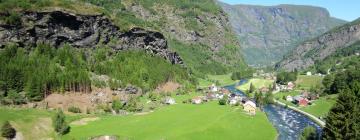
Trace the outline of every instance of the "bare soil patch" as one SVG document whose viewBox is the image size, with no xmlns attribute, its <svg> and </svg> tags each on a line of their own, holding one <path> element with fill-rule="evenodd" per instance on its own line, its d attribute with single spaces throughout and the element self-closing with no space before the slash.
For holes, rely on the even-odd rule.
<svg viewBox="0 0 360 140">
<path fill-rule="evenodd" d="M 166 83 L 161 85 L 157 87 L 156 92 L 166 92 L 164 93 L 169 92 L 173 92 L 177 90 L 177 89 L 181 87 L 181 86 L 180 84 L 175 82 L 169 81 L 170 82 L 166 82 Z"/>
</svg>

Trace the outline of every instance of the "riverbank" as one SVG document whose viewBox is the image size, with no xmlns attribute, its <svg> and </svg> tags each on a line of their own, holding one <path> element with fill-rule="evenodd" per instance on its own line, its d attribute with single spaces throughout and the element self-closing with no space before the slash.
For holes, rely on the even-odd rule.
<svg viewBox="0 0 360 140">
<path fill-rule="evenodd" d="M 282 106 L 286 107 L 287 106 L 289 108 L 302 114 L 305 115 L 314 121 L 319 125 L 322 127 L 326 127 L 325 126 L 326 123 L 315 116 L 309 113 L 303 111 L 297 108 L 292 106 L 288 106 L 288 105 L 277 100 L 274 100 L 275 103 Z"/>
</svg>

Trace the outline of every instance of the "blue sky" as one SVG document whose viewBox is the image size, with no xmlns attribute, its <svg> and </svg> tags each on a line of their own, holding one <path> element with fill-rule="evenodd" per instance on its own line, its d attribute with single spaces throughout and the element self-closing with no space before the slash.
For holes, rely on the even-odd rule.
<svg viewBox="0 0 360 140">
<path fill-rule="evenodd" d="M 219 0 L 221 1 L 230 4 L 243 4 L 260 5 L 269 6 L 281 4 L 285 4 L 306 5 L 310 5 L 322 7 L 326 8 L 330 13 L 331 16 L 349 21 L 355 20 L 356 19 L 360 17 L 360 0 Z"/>
</svg>

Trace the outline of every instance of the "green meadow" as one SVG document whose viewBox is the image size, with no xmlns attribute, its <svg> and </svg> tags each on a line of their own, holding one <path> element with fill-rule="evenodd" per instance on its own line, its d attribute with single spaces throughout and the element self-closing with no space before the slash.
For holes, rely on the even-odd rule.
<svg viewBox="0 0 360 140">
<path fill-rule="evenodd" d="M 331 108 L 335 103 L 336 101 L 337 95 L 329 95 L 321 97 L 318 99 L 312 102 L 312 104 L 305 107 L 299 107 L 294 104 L 283 99 L 284 95 L 285 97 L 289 95 L 291 96 L 295 96 L 300 94 L 300 91 L 290 91 L 288 92 L 281 92 L 274 94 L 275 99 L 279 100 L 279 101 L 284 103 L 290 106 L 293 106 L 298 108 L 317 117 L 325 117 Z"/>
<path fill-rule="evenodd" d="M 4 107 L 0 107 L 0 127 L 6 121 L 10 121 L 11 125 L 19 132 L 21 132 L 16 135 L 22 135 L 20 136 L 22 139 L 29 140 L 53 138 L 57 136 L 53 130 L 51 117 L 53 113 L 53 112 L 49 111 L 34 109 L 30 109 L 28 108 L 24 109 L 16 108 Z"/>
<path fill-rule="evenodd" d="M 231 74 L 225 74 L 223 75 L 209 75 L 204 79 L 199 78 L 198 80 L 199 82 L 199 87 L 203 88 L 206 87 L 210 86 L 212 84 L 218 83 L 219 85 L 217 86 L 222 86 L 231 85 L 239 81 L 240 80 L 232 80 L 231 78 Z"/>
<path fill-rule="evenodd" d="M 70 133 L 61 138 L 66 140 L 77 139 L 86 139 L 92 136 L 107 135 L 115 135 L 121 138 L 119 139 L 156 140 L 163 139 L 180 140 L 191 139 L 204 140 L 215 139 L 213 140 L 224 139 L 228 140 L 235 139 L 267 139 L 271 140 L 275 139 L 277 134 L 275 129 L 267 119 L 265 113 L 258 111 L 255 116 L 250 116 L 244 113 L 241 107 L 221 106 L 216 101 L 205 103 L 200 105 L 186 104 L 179 103 L 175 105 L 166 106 L 147 114 L 135 114 L 124 116 L 112 116 L 114 115 L 101 116 L 99 120 L 91 122 L 85 125 L 78 126 L 72 124 Z"/>
<path fill-rule="evenodd" d="M 245 91 L 249 90 L 251 82 L 255 87 L 257 89 L 264 87 L 268 87 L 268 86 L 273 84 L 273 82 L 275 81 L 271 80 L 256 78 L 251 78 L 253 79 L 248 80 L 248 82 L 244 84 L 237 87 L 237 89 L 244 91 Z"/>
<path fill-rule="evenodd" d="M 319 86 L 318 87 L 322 85 L 321 83 L 323 78 L 324 77 L 318 76 L 316 76 L 298 75 L 297 80 L 295 82 L 296 85 L 296 89 L 310 89 L 311 87 L 315 87 Z"/>
</svg>

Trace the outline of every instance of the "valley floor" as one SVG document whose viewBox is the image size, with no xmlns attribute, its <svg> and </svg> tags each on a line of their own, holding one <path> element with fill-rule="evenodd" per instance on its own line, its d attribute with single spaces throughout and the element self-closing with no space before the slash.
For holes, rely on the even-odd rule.
<svg viewBox="0 0 360 140">
<path fill-rule="evenodd" d="M 250 116 L 243 112 L 242 107 L 221 106 L 215 101 L 206 103 L 199 105 L 181 103 L 181 100 L 185 97 L 176 98 L 178 104 L 167 106 L 146 114 L 136 114 L 124 116 L 115 116 L 111 115 L 105 116 L 101 116 L 99 120 L 90 122 L 86 125 L 72 125 L 71 132 L 63 137 L 63 139 L 85 139 L 92 136 L 103 135 L 116 135 L 123 139 L 166 139 L 178 140 L 179 139 L 195 139 L 199 140 L 220 139 L 225 139 L 229 140 L 234 139 L 265 139 L 274 140 L 277 134 L 275 129 L 267 119 L 265 113 L 258 111 L 255 116 Z"/>
</svg>

